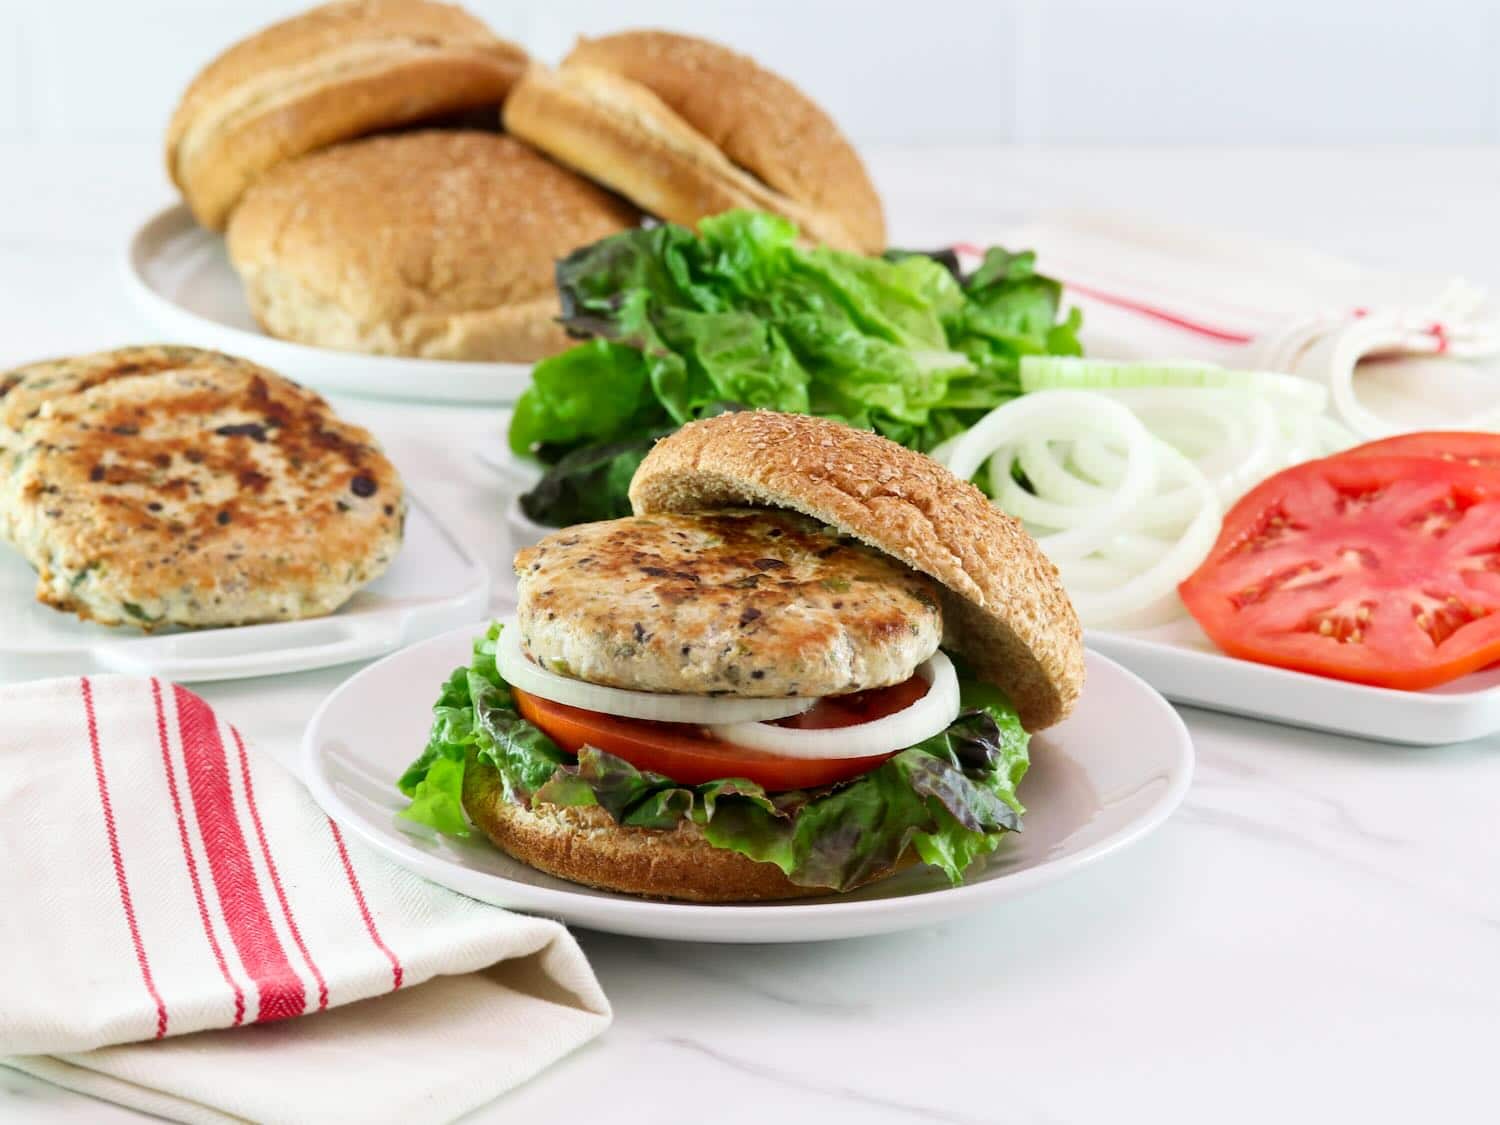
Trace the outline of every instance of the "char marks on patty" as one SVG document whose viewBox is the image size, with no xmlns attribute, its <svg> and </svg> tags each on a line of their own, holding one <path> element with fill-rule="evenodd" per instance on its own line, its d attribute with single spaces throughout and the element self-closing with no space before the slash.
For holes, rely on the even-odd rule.
<svg viewBox="0 0 1500 1125">
<path fill-rule="evenodd" d="M 367 432 L 337 419 L 323 398 L 253 364 L 184 350 L 183 365 L 101 380 L 49 399 L 19 430 L 12 470 L 0 484 L 0 509 L 13 542 L 38 572 L 38 600 L 107 624 L 210 626 L 293 619 L 329 613 L 384 570 L 400 544 L 405 507 L 400 479 Z"/>
<path fill-rule="evenodd" d="M 794 513 L 753 510 L 725 511 L 624 519 L 565 528 L 516 555 L 520 627 L 527 654 L 555 671 L 594 683 L 645 691 L 766 697 L 836 695 L 902 682 L 936 651 L 942 632 L 941 608 L 934 583 L 894 560 Z"/>
</svg>

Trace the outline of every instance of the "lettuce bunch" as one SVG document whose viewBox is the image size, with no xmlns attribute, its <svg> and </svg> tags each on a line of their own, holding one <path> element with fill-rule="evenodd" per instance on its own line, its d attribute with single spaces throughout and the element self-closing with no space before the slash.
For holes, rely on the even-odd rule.
<svg viewBox="0 0 1500 1125">
<path fill-rule="evenodd" d="M 924 452 L 973 424 L 988 410 L 1020 394 L 1019 357 L 1031 354 L 1079 355 L 1077 310 L 1060 320 L 1061 284 L 1034 272 L 1034 255 L 991 248 L 978 270 L 963 276 L 952 254 L 893 253 L 881 259 L 799 245 L 797 227 L 777 215 L 739 211 L 705 219 L 698 233 L 672 224 L 624 232 L 582 248 L 557 264 L 564 328 L 586 342 L 538 364 L 512 416 L 508 441 L 517 454 L 539 456 L 549 464 L 587 447 L 605 445 L 613 452 L 582 457 L 591 486 L 568 489 L 572 467 L 562 467 L 549 495 L 528 504 L 531 518 L 559 526 L 576 520 L 570 504 L 583 496 L 615 515 L 624 491 L 593 487 L 603 475 L 616 485 L 653 435 L 722 408 L 724 404 L 833 417 Z"/>
</svg>

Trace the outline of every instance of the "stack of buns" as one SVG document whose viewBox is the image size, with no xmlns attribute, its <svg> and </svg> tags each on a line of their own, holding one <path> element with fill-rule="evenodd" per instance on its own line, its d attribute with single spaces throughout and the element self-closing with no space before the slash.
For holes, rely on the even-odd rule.
<svg viewBox="0 0 1500 1125">
<path fill-rule="evenodd" d="M 272 335 L 316 346 L 371 353 L 488 361 L 531 361 L 564 348 L 552 264 L 577 247 L 639 224 L 647 216 L 687 224 L 735 207 L 786 214 L 811 240 L 870 254 L 885 248 L 881 204 L 858 157 L 828 116 L 792 84 L 725 47 L 682 35 L 642 30 L 582 41 L 557 69 L 538 64 L 461 8 L 425 0 L 338 0 L 274 25 L 228 49 L 192 81 L 171 121 L 166 144 L 167 169 L 199 223 L 225 234 L 255 319 Z"/>
</svg>

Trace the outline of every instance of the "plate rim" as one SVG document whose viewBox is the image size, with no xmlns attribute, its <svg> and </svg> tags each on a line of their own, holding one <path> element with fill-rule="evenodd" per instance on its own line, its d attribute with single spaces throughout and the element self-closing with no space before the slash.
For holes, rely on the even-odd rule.
<svg viewBox="0 0 1500 1125">
<path fill-rule="evenodd" d="M 146 243 L 185 229 L 199 229 L 186 204 L 179 201 L 156 209 L 132 228 L 117 262 L 128 293 L 156 327 L 173 333 L 200 334 L 209 333 L 226 338 L 221 350 L 239 350 L 252 359 L 251 352 L 282 356 L 281 362 L 273 359 L 265 365 L 275 367 L 282 362 L 297 369 L 292 377 L 315 387 L 322 383 L 332 393 L 398 400 L 491 405 L 513 403 L 525 386 L 467 394 L 423 392 L 420 387 L 407 390 L 385 386 L 386 381 L 452 376 L 476 380 L 529 380 L 532 363 L 501 361 L 491 362 L 368 354 L 320 347 L 282 339 L 207 317 L 174 301 L 149 282 L 142 263 L 152 254 Z M 358 365 L 378 373 L 378 384 L 367 389 L 354 389 L 343 376 L 306 375 L 320 365 Z"/>
<path fill-rule="evenodd" d="M 1218 651 L 1205 651 L 1142 635 L 1130 630 L 1088 629 L 1085 636 L 1103 639 L 1105 643 L 1166 653 L 1214 667 L 1229 665 L 1252 668 L 1270 679 L 1291 682 L 1320 684 L 1332 690 L 1388 701 L 1417 702 L 1418 706 L 1452 708 L 1476 699 L 1500 695 L 1500 683 L 1471 690 L 1442 692 L 1431 689 L 1408 691 L 1313 674 L 1275 665 L 1246 660 Z M 1462 683 L 1466 676 L 1449 683 Z"/>
<path fill-rule="evenodd" d="M 1173 759 L 1165 774 L 1166 786 L 1134 820 L 1079 851 L 979 882 L 910 894 L 852 901 L 702 904 L 652 900 L 608 891 L 539 887 L 489 872 L 479 872 L 380 833 L 350 809 L 318 766 L 320 725 L 339 696 L 386 663 L 401 658 L 418 645 L 408 645 L 366 666 L 335 687 L 320 703 L 304 729 L 296 761 L 301 779 L 323 811 L 381 854 L 425 879 L 425 868 L 455 868 L 471 877 L 519 889 L 514 903 L 503 908 L 541 912 L 568 918 L 569 903 L 582 898 L 587 913 L 617 913 L 638 932 L 646 921 L 695 923 L 714 920 L 728 924 L 756 919 L 789 923 L 815 918 L 824 923 L 853 922 L 901 914 L 915 902 L 942 903 L 937 912 L 943 917 L 991 899 L 1014 897 L 1071 874 L 1144 838 L 1166 821 L 1187 796 L 1196 769 L 1196 752 L 1190 733 L 1176 709 L 1141 677 L 1097 650 L 1087 650 L 1086 658 L 1108 667 L 1148 706 L 1158 707 L 1172 734 Z M 474 627 L 466 625 L 417 643 L 435 646 L 464 637 L 471 643 Z M 847 930 L 825 934 L 809 933 L 801 937 L 763 939 L 745 933 L 732 941 L 791 941 L 848 936 Z M 716 940 L 701 933 L 685 934 L 676 940 Z M 916 926 L 930 920 L 921 911 L 908 925 Z M 586 928 L 608 928 L 596 922 L 574 922 Z M 457 893 L 468 893 L 434 878 Z"/>
<path fill-rule="evenodd" d="M 357 617 L 342 614 L 342 607 L 324 616 L 237 626 L 222 626 L 155 636 L 147 634 L 78 638 L 76 643 L 60 642 L 49 648 L 9 648 L 0 642 L 0 664 L 27 660 L 52 661 L 81 657 L 92 662 L 96 668 L 109 671 L 96 654 L 109 648 L 125 653 L 168 637 L 265 636 L 270 632 L 310 626 L 337 628 L 341 621 L 359 635 L 373 638 L 381 626 L 395 627 L 397 641 L 374 655 L 374 662 L 382 661 L 413 645 L 456 630 L 451 628 L 407 642 L 405 638 L 413 627 L 420 629 L 423 616 L 444 616 L 468 611 L 471 603 L 487 606 L 494 590 L 491 570 L 479 550 L 416 492 L 406 489 L 407 506 L 420 512 L 464 569 L 463 586 L 414 604 L 389 605 Z M 159 675 L 185 682 L 217 682 L 262 675 L 285 675 L 337 666 L 347 659 L 309 662 L 298 657 L 309 653 L 309 647 L 295 645 L 269 650 L 281 656 L 285 665 L 273 671 L 239 672 L 204 679 L 173 670 L 169 662 L 160 666 Z"/>
<path fill-rule="evenodd" d="M 1414 748 L 1445 745 L 1487 737 L 1500 731 L 1500 683 L 1473 689 L 1408 691 L 1335 679 L 1234 657 L 1220 651 L 1208 651 L 1130 630 L 1086 629 L 1085 642 L 1120 662 L 1170 699 L 1183 705 L 1390 746 Z M 1304 717 L 1306 709 L 1295 702 L 1309 693 L 1327 699 L 1319 711 L 1332 719 L 1323 723 Z M 1232 688 L 1236 684 L 1252 689 L 1250 697 L 1263 701 L 1252 707 L 1234 704 L 1246 692 Z M 1205 692 L 1192 691 L 1180 681 L 1187 677 L 1218 688 Z M 1167 664 L 1166 670 L 1141 667 L 1150 661 Z M 1346 715 L 1370 715 L 1367 721 L 1349 722 Z"/>
</svg>

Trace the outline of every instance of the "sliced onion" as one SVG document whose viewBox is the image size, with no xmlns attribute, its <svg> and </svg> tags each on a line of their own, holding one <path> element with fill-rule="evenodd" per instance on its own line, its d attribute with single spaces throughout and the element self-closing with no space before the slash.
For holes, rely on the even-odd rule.
<svg viewBox="0 0 1500 1125">
<path fill-rule="evenodd" d="M 1029 394 L 994 409 L 946 450 L 948 467 L 957 475 L 969 479 L 991 456 L 1002 459 L 992 467 L 992 482 L 998 483 L 997 501 L 1002 508 L 1026 522 L 1061 529 L 1039 540 L 1039 545 L 1051 557 L 1086 553 L 1129 525 L 1136 510 L 1157 488 L 1157 463 L 1151 435 L 1128 408 L 1094 392 L 1052 391 Z M 1077 506 L 1056 504 L 1021 488 L 1007 473 L 1011 447 L 1027 439 L 1072 438 L 1081 435 L 1095 435 L 1124 443 L 1125 465 L 1117 486 L 1098 503 Z"/>
<path fill-rule="evenodd" d="M 504 680 L 525 692 L 551 701 L 611 715 L 647 720 L 701 724 L 748 723 L 789 717 L 810 710 L 818 700 L 807 697 L 755 698 L 643 692 L 598 685 L 555 673 L 538 665 L 525 655 L 515 617 L 504 621 L 496 651 L 497 668 Z"/>
<path fill-rule="evenodd" d="M 1275 412 L 1268 400 L 1240 391 L 1203 388 L 1186 392 L 1162 387 L 1143 387 L 1105 392 L 1132 409 L 1152 431 L 1192 459 L 1213 484 L 1221 502 L 1230 502 L 1282 467 L 1283 443 Z M 1180 431 L 1170 426 L 1175 421 Z"/>
<path fill-rule="evenodd" d="M 994 410 L 944 451 L 957 472 L 988 459 L 989 483 L 997 505 L 1023 521 L 1058 568 L 1081 619 L 1088 626 L 1132 623 L 1182 612 L 1174 589 L 1210 551 L 1220 525 L 1221 503 L 1216 484 L 1230 492 L 1276 469 L 1282 441 L 1274 412 L 1246 391 L 1210 387 L 1131 387 L 1100 392 L 1038 391 Z M 1204 445 L 1204 459 L 1219 475 L 1215 482 L 1185 454 L 1152 431 L 1137 411 L 1159 424 L 1211 429 L 1216 438 Z M 1018 462 L 1030 487 L 1022 487 L 1010 473 Z"/>
<path fill-rule="evenodd" d="M 1176 586 L 1196 569 L 1211 550 L 1221 525 L 1221 511 L 1211 483 L 1190 461 L 1175 450 L 1164 446 L 1165 467 L 1171 477 L 1183 480 L 1199 499 L 1199 510 L 1177 540 L 1167 544 L 1153 564 L 1138 571 L 1111 589 L 1070 589 L 1070 596 L 1081 619 L 1091 626 L 1132 623 L 1143 617 L 1156 618 L 1179 609 Z M 1130 546 L 1114 559 L 1107 551 L 1100 554 L 1105 561 L 1113 562 L 1140 546 L 1140 541 L 1125 540 Z M 1065 585 L 1069 585 L 1069 561 L 1058 562 Z"/>
<path fill-rule="evenodd" d="M 848 727 L 817 729 L 793 729 L 757 722 L 709 725 L 709 730 L 717 738 L 734 745 L 786 757 L 817 759 L 837 759 L 867 757 L 900 751 L 942 732 L 952 723 L 960 711 L 960 695 L 956 673 L 950 660 L 940 651 L 916 670 L 931 685 L 926 694 L 903 710 L 869 722 Z"/>
</svg>

